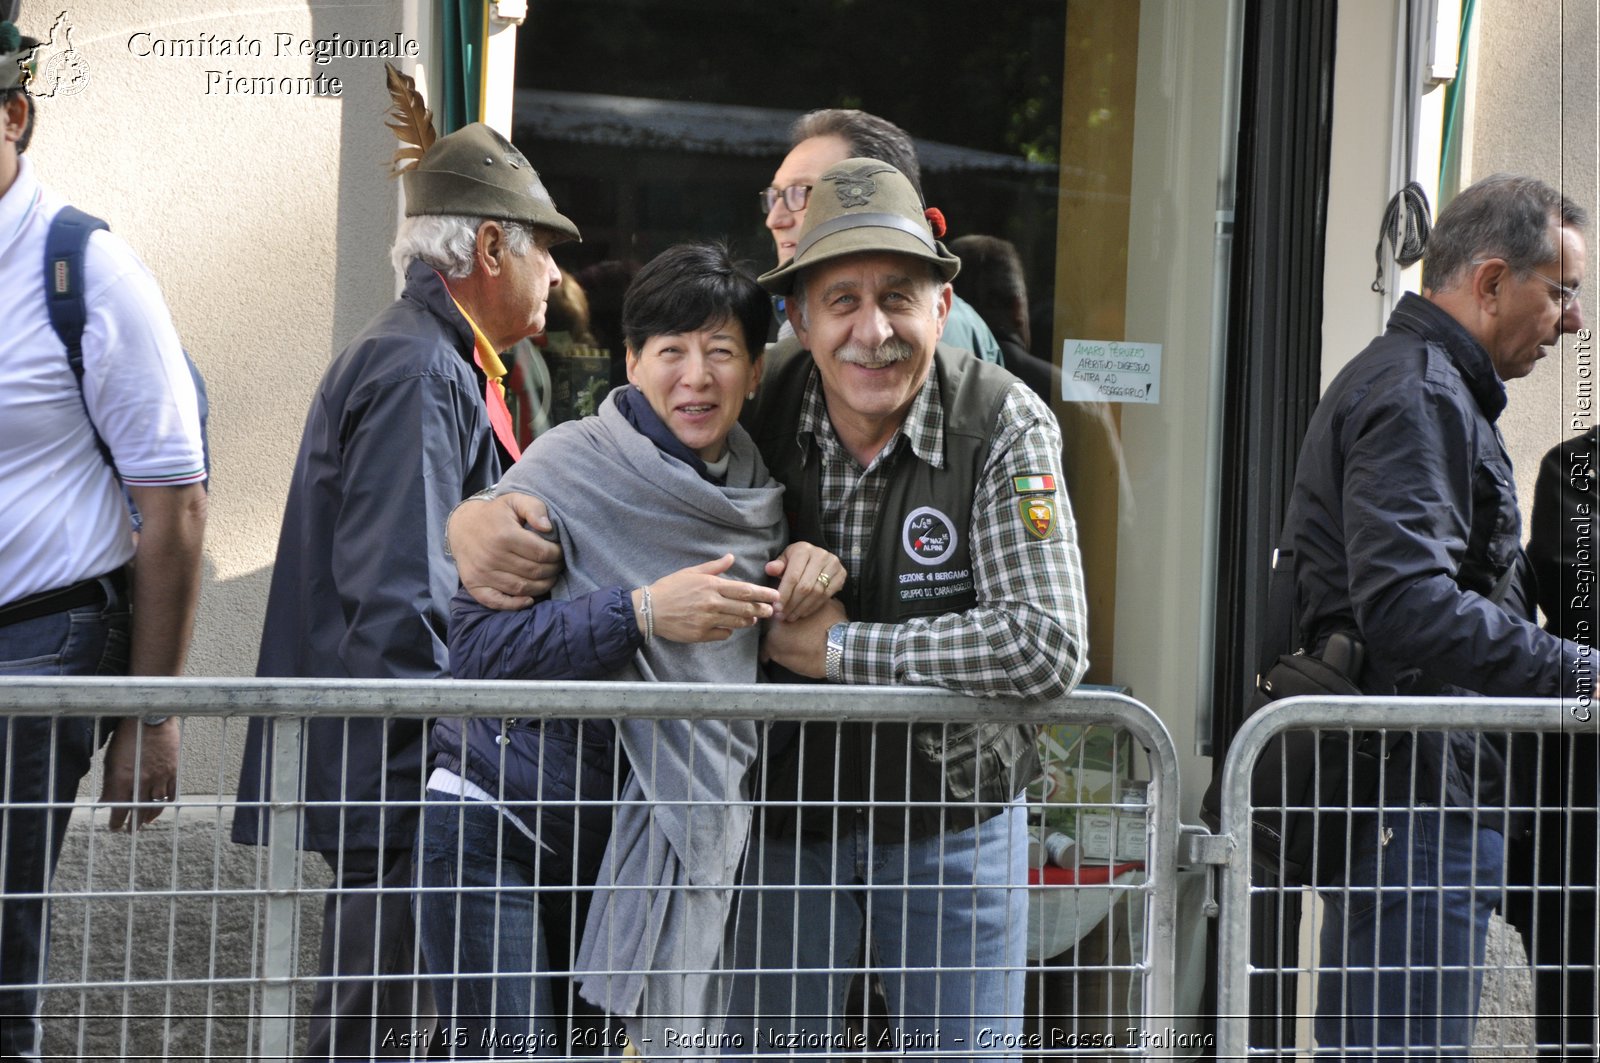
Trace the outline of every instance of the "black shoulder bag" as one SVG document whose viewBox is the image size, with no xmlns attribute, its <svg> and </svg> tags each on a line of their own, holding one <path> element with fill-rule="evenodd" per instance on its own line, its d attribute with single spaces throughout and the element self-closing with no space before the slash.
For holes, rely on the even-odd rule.
<svg viewBox="0 0 1600 1063">
<path fill-rule="evenodd" d="M 1291 885 L 1332 883 L 1342 877 L 1352 809 L 1376 805 L 1382 780 L 1382 765 L 1406 733 L 1322 729 L 1289 731 L 1269 742 L 1251 772 L 1252 862 Z M 1353 632 L 1334 632 L 1317 655 L 1303 646 L 1295 597 L 1294 554 L 1282 549 L 1275 556 L 1268 587 L 1268 651 L 1287 632 L 1295 652 L 1279 655 L 1261 676 L 1245 718 L 1273 701 L 1301 695 L 1359 696 L 1365 648 Z M 1202 797 L 1201 818 L 1212 830 L 1220 829 L 1220 771 Z M 1496 604 L 1503 603 L 1519 563 L 1515 558 L 1487 597 Z"/>
<path fill-rule="evenodd" d="M 1312 880 L 1329 881 L 1342 870 L 1350 807 L 1372 804 L 1378 795 L 1382 763 L 1396 738 L 1373 732 L 1296 730 L 1279 735 L 1267 745 L 1251 771 L 1252 861 L 1287 884 L 1300 885 Z M 1303 695 L 1359 696 L 1363 693 L 1359 683 L 1366 648 L 1352 632 L 1337 632 L 1331 636 L 1316 655 L 1301 644 L 1295 600 L 1294 554 L 1282 549 L 1276 553 L 1269 582 L 1267 618 L 1268 644 L 1297 646 L 1292 653 L 1283 653 L 1259 676 L 1257 689 L 1246 712 L 1246 719 L 1274 700 Z M 1202 797 L 1201 818 L 1212 830 L 1220 829 L 1220 771 Z M 1282 632 L 1291 636 L 1284 644 Z"/>
</svg>

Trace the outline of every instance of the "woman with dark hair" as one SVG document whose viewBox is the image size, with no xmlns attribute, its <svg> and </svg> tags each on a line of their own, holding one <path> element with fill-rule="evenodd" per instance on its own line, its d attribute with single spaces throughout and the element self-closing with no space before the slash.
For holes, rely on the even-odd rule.
<svg viewBox="0 0 1600 1063">
<path fill-rule="evenodd" d="M 568 970 L 575 932 L 586 927 L 584 997 L 638 1027 L 640 1013 L 701 1017 L 717 985 L 721 935 L 706 933 L 706 920 L 725 920 L 750 827 L 748 771 L 760 747 L 754 721 L 438 720 L 421 841 L 420 932 L 442 1019 L 474 1054 L 564 1054 L 570 1050 L 550 975 Z M 487 610 L 462 591 L 453 604 L 450 640 L 455 678 L 643 680 L 748 683 L 758 679 L 759 621 L 774 615 L 807 616 L 844 583 L 844 568 L 832 554 L 805 543 L 786 548 L 782 494 L 737 418 L 756 385 L 771 306 L 765 293 L 716 246 L 679 244 L 645 265 L 629 287 L 623 312 L 629 385 L 612 392 L 597 415 L 560 425 L 536 439 L 495 490 L 538 494 L 548 509 L 567 566 L 550 599 L 516 613 Z M 598 875 L 604 885 L 587 917 L 588 888 Z"/>
</svg>

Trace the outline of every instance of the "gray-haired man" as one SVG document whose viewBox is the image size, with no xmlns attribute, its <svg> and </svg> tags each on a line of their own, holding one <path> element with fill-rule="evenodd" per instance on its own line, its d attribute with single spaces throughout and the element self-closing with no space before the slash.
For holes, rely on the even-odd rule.
<svg viewBox="0 0 1600 1063">
<path fill-rule="evenodd" d="M 560 281 L 549 247 L 577 236 L 519 150 L 487 126 L 476 123 L 437 140 L 405 174 L 406 211 L 392 254 L 406 281 L 402 297 L 375 317 L 329 367 L 311 403 L 283 520 L 257 669 L 258 676 L 353 678 L 447 678 L 447 623 L 458 576 L 438 531 L 457 502 L 495 483 L 515 446 L 499 383 L 499 352 L 542 329 L 548 291 Z M 410 888 L 426 740 L 422 721 L 319 718 L 309 722 L 304 746 L 305 810 L 300 846 L 321 853 L 339 881 L 327 900 L 318 984 L 307 1059 L 407 1055 L 414 1017 L 432 1010 L 423 980 L 372 980 L 373 975 L 418 974 Z M 267 791 L 268 729 L 256 720 L 250 730 L 240 784 L 240 802 L 260 802 Z M 242 806 L 233 826 L 236 842 L 262 843 L 266 833 L 263 815 Z"/>
<path fill-rule="evenodd" d="M 1508 402 L 1504 382 L 1527 375 L 1565 329 L 1577 327 L 1576 299 L 1585 266 L 1584 212 L 1554 189 L 1532 178 L 1497 175 L 1463 190 L 1440 215 L 1427 249 L 1422 295 L 1408 294 L 1396 305 L 1387 329 L 1341 371 L 1323 395 L 1306 433 L 1285 523 L 1284 542 L 1294 551 L 1298 616 L 1308 651 L 1317 652 L 1337 633 L 1365 643 L 1365 668 L 1352 678 L 1370 695 L 1576 696 L 1593 681 L 1578 668 L 1580 647 L 1539 629 L 1513 591 L 1521 560 L 1520 519 L 1512 472 L 1495 423 Z M 1423 732 L 1390 752 L 1379 814 L 1351 818 L 1348 866 L 1341 880 L 1325 885 L 1316 1033 L 1320 1049 L 1396 1058 L 1470 1057 L 1489 917 L 1503 895 L 1503 829 L 1508 773 L 1494 738 Z"/>
<path fill-rule="evenodd" d="M 868 158 L 889 164 L 905 176 L 921 199 L 920 163 L 909 133 L 886 119 L 857 109 L 828 108 L 810 111 L 794 121 L 790 130 L 791 149 L 773 176 L 772 185 L 759 194 L 765 224 L 773 238 L 779 267 L 791 260 L 805 218 L 810 195 L 822 173 L 848 158 Z M 985 361 L 1006 365 L 1004 353 L 990 327 L 971 304 L 954 294 L 941 342 L 950 347 L 967 350 Z M 793 335 L 793 326 L 784 321 L 779 338 L 788 341 Z"/>
</svg>

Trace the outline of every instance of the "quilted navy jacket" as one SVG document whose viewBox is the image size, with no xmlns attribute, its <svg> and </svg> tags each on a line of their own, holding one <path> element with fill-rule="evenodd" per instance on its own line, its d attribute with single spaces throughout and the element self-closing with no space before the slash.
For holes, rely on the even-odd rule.
<svg viewBox="0 0 1600 1063">
<path fill-rule="evenodd" d="M 599 859 L 609 834 L 617 778 L 627 769 L 616 747 L 615 725 L 611 721 L 530 718 L 508 720 L 444 718 L 435 720 L 429 743 L 432 765 L 452 771 L 503 801 L 551 850 L 564 867 L 581 848 L 579 874 Z M 628 590 L 612 587 L 565 601 L 546 601 L 531 609 L 503 612 L 484 608 L 462 589 L 451 602 L 450 653 L 455 679 L 593 680 L 613 673 L 638 647 L 641 641 Z"/>
</svg>

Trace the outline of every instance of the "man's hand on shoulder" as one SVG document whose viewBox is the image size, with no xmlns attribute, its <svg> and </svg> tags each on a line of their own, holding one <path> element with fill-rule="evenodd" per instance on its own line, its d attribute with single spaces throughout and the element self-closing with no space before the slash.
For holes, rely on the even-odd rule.
<svg viewBox="0 0 1600 1063">
<path fill-rule="evenodd" d="M 762 659 L 772 661 L 799 675 L 821 680 L 825 677 L 828 630 L 834 625 L 848 620 L 844 607 L 835 599 L 829 599 L 817 611 L 802 619 L 768 622 L 762 648 Z"/>
<path fill-rule="evenodd" d="M 544 502 L 538 498 L 512 492 L 489 500 L 469 499 L 461 503 L 450 516 L 446 529 L 447 541 L 463 587 L 484 607 L 502 610 L 519 609 L 548 594 L 564 568 L 560 544 L 542 535 L 553 530 Z"/>
</svg>

